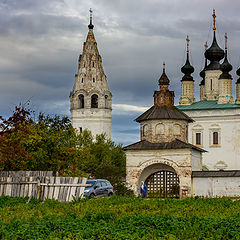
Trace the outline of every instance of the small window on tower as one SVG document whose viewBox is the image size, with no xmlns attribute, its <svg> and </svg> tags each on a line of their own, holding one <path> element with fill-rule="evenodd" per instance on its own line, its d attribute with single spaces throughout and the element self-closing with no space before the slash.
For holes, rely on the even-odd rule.
<svg viewBox="0 0 240 240">
<path fill-rule="evenodd" d="M 93 82 L 95 82 L 95 78 L 93 78 Z"/>
<path fill-rule="evenodd" d="M 83 77 L 81 82 L 83 83 L 84 81 Z"/>
<path fill-rule="evenodd" d="M 108 106 L 108 97 L 109 96 L 105 95 L 105 107 L 107 110 Z"/>
<path fill-rule="evenodd" d="M 84 61 L 84 63 L 84 68 L 86 65 Z"/>
<path fill-rule="evenodd" d="M 196 145 L 201 145 L 201 133 L 196 133 Z"/>
<path fill-rule="evenodd" d="M 82 127 L 79 128 L 80 132 L 81 134 L 82 132 Z"/>
<path fill-rule="evenodd" d="M 92 67 L 94 67 L 94 61 L 92 64 Z"/>
</svg>

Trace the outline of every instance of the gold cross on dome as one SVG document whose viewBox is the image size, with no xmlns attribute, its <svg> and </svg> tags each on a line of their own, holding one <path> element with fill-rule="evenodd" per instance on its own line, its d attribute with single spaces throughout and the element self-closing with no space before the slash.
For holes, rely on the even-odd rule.
<svg viewBox="0 0 240 240">
<path fill-rule="evenodd" d="M 213 15 L 212 13 L 213 19 L 213 29 L 215 32 L 216 28 L 216 20 L 215 9 L 213 9 Z"/>
<path fill-rule="evenodd" d="M 189 44 L 190 40 L 188 34 L 186 39 L 187 43 L 187 53 L 189 53 Z"/>
<path fill-rule="evenodd" d="M 227 38 L 227 33 L 225 33 L 225 50 L 227 50 L 227 42 L 228 36 Z"/>
<path fill-rule="evenodd" d="M 90 11 L 90 21 L 92 21 L 92 12 L 93 12 L 91 8 L 90 7 L 89 13 Z"/>
</svg>

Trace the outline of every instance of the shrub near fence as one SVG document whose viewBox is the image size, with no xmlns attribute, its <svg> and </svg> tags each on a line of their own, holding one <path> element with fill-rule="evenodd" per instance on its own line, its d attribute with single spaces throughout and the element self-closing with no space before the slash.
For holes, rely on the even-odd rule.
<svg viewBox="0 0 240 240">
<path fill-rule="evenodd" d="M 70 177 L 53 177 L 52 172 L 34 171 L 28 171 L 26 172 L 22 171 L 16 172 L 0 172 L 0 196 L 4 195 L 14 197 L 21 197 L 36 198 L 42 201 L 46 199 L 55 199 L 61 202 L 68 202 L 83 196 L 85 185 L 86 187 L 86 178 Z"/>
</svg>

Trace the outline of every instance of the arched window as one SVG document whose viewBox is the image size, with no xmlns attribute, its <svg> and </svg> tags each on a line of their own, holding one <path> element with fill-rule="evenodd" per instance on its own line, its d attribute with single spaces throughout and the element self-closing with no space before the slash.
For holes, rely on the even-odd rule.
<svg viewBox="0 0 240 240">
<path fill-rule="evenodd" d="M 83 84 L 84 80 L 83 77 L 81 81 Z"/>
<path fill-rule="evenodd" d="M 108 108 L 108 97 L 109 96 L 105 95 L 105 108 Z"/>
<path fill-rule="evenodd" d="M 79 98 L 79 108 L 84 108 L 84 95 L 80 94 L 78 98 Z"/>
<path fill-rule="evenodd" d="M 155 133 L 158 134 L 162 135 L 165 134 L 165 128 L 164 124 L 160 123 L 156 125 L 156 128 Z"/>
<path fill-rule="evenodd" d="M 93 76 L 93 82 L 95 82 L 95 78 Z"/>
<path fill-rule="evenodd" d="M 146 136 L 148 132 L 149 128 L 150 127 L 146 124 L 147 125 L 144 125 L 142 129 L 143 133 L 143 136 Z"/>
<path fill-rule="evenodd" d="M 94 67 L 94 62 L 92 62 L 92 67 Z"/>
<path fill-rule="evenodd" d="M 98 108 L 98 95 L 94 94 L 91 96 L 91 108 Z"/>
</svg>

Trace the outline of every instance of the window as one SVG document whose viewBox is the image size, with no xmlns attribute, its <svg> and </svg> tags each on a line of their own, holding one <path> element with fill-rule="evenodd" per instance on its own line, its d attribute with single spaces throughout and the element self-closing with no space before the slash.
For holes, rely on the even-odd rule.
<svg viewBox="0 0 240 240">
<path fill-rule="evenodd" d="M 158 134 L 163 135 L 165 133 L 165 129 L 164 124 L 160 123 L 156 125 L 156 128 L 155 133 Z"/>
<path fill-rule="evenodd" d="M 199 124 L 197 124 L 193 126 L 192 131 L 192 144 L 195 145 L 199 145 L 203 146 L 204 142 L 204 133 L 203 135 L 204 131 L 203 126 Z"/>
<path fill-rule="evenodd" d="M 212 79 L 210 80 L 210 84 L 211 92 L 213 90 L 213 86 Z"/>
<path fill-rule="evenodd" d="M 94 62 L 92 62 L 92 67 L 94 67 Z"/>
<path fill-rule="evenodd" d="M 98 108 L 98 95 L 94 94 L 91 96 L 91 108 Z"/>
<path fill-rule="evenodd" d="M 102 187 L 107 187 L 107 183 L 102 181 L 101 184 Z"/>
<path fill-rule="evenodd" d="M 209 143 L 210 147 L 220 147 L 221 143 L 221 126 L 218 124 L 215 123 L 211 125 L 209 129 Z"/>
<path fill-rule="evenodd" d="M 83 83 L 84 81 L 83 77 L 81 82 Z"/>
<path fill-rule="evenodd" d="M 201 133 L 196 133 L 196 145 L 201 145 Z"/>
<path fill-rule="evenodd" d="M 219 144 L 218 137 L 218 132 L 213 132 L 213 144 Z"/>
<path fill-rule="evenodd" d="M 109 96 L 105 95 L 105 108 L 108 108 L 108 97 Z"/>
<path fill-rule="evenodd" d="M 84 108 L 84 95 L 80 94 L 79 97 L 79 108 Z"/>
<path fill-rule="evenodd" d="M 82 127 L 79 127 L 80 133 L 82 133 Z"/>
<path fill-rule="evenodd" d="M 93 78 L 93 82 L 95 82 L 95 78 Z"/>
</svg>

